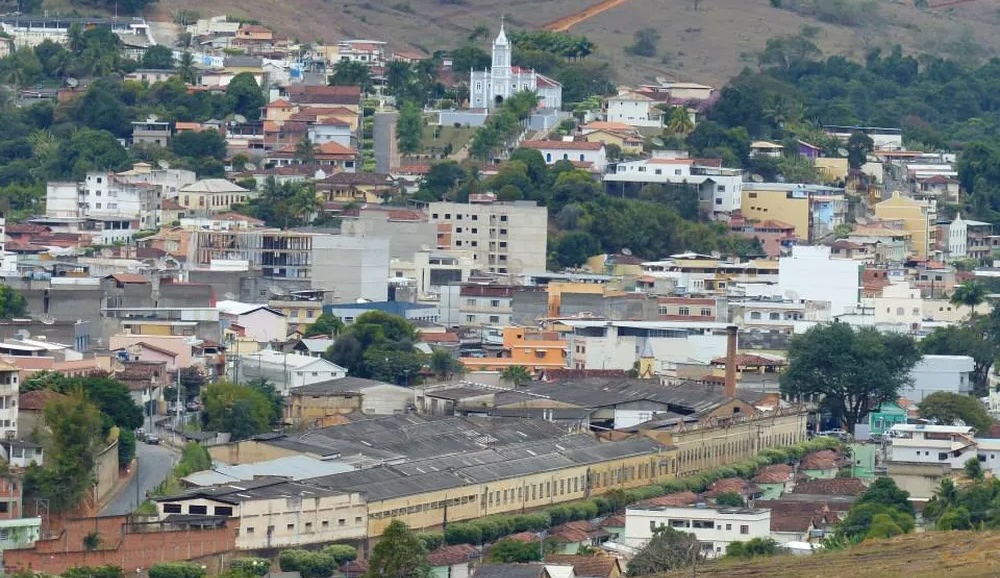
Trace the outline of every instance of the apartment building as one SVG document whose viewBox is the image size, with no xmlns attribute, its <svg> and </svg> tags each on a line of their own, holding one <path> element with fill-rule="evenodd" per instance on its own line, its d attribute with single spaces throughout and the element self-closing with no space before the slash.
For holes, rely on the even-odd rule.
<svg viewBox="0 0 1000 578">
<path fill-rule="evenodd" d="M 742 192 L 741 212 L 744 218 L 758 221 L 777 220 L 793 226 L 795 237 L 811 242 L 833 232 L 837 225 L 843 224 L 846 220 L 848 205 L 842 188 L 813 185 L 778 183 L 745 183 Z"/>
<path fill-rule="evenodd" d="M 18 437 L 18 412 L 17 403 L 19 395 L 19 379 L 20 369 L 14 365 L 0 362 L 0 436 L 4 439 L 13 439 Z"/>
<path fill-rule="evenodd" d="M 677 292 L 684 294 L 698 295 L 709 294 L 725 294 L 730 287 L 738 283 L 772 283 L 778 280 L 778 262 L 771 260 L 751 260 L 743 262 L 724 260 L 711 256 L 692 253 L 671 255 L 669 259 L 642 263 L 643 276 L 655 280 L 668 280 L 673 282 Z"/>
<path fill-rule="evenodd" d="M 437 248 L 471 250 L 477 268 L 493 273 L 515 275 L 546 271 L 547 223 L 548 213 L 547 208 L 538 206 L 534 201 L 496 202 L 486 195 L 480 201 L 464 204 L 449 202 L 434 202 L 429 205 L 430 221 L 438 225 Z"/>
<path fill-rule="evenodd" d="M 511 324 L 514 290 L 513 286 L 467 284 L 462 286 L 459 293 L 460 301 L 459 309 L 460 313 L 460 325 L 468 326 L 495 325 L 505 326 Z"/>
<path fill-rule="evenodd" d="M 570 329 L 566 336 L 568 353 L 566 366 L 573 369 L 617 370 L 630 371 L 643 353 L 649 348 L 658 365 L 653 369 L 658 373 L 671 369 L 679 363 L 699 362 L 706 365 L 714 358 L 724 355 L 726 351 L 726 324 L 713 321 L 609 321 L 598 319 L 567 319 L 559 322 Z"/>
<path fill-rule="evenodd" d="M 895 191 L 891 198 L 875 204 L 875 217 L 883 220 L 900 222 L 904 230 L 911 233 L 911 252 L 916 259 L 922 260 L 927 258 L 935 244 L 936 228 L 934 224 L 937 218 L 936 202 L 932 201 L 920 201 L 907 197 L 902 196 L 899 191 Z"/>
<path fill-rule="evenodd" d="M 710 507 L 704 505 L 688 507 L 627 508 L 625 519 L 624 544 L 636 549 L 642 548 L 652 537 L 657 529 L 667 527 L 683 532 L 695 534 L 701 553 L 708 558 L 722 557 L 731 543 L 751 540 L 755 538 L 769 538 L 771 534 L 771 513 L 769 509 Z"/>
<path fill-rule="evenodd" d="M 697 193 L 702 214 L 719 216 L 728 215 L 741 209 L 744 203 L 742 173 L 739 169 L 726 169 L 707 159 L 690 159 L 687 154 L 674 151 L 655 151 L 652 158 L 619 163 L 613 166 L 604 177 L 605 188 L 609 194 L 624 195 L 636 195 L 645 185 L 665 185 L 689 187 Z"/>
</svg>

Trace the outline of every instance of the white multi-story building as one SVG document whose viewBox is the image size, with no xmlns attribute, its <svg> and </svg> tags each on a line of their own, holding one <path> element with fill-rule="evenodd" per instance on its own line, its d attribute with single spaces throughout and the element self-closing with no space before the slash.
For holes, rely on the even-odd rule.
<svg viewBox="0 0 1000 578">
<path fill-rule="evenodd" d="M 909 376 L 912 382 L 911 388 L 904 389 L 902 393 L 907 399 L 918 403 L 931 393 L 944 392 L 965 395 L 969 395 L 973 393 L 972 374 L 974 367 L 974 361 L 972 357 L 961 355 L 923 355 L 910 371 Z"/>
<path fill-rule="evenodd" d="M 360 299 L 379 302 L 388 299 L 389 272 L 389 240 L 384 238 L 352 237 L 340 235 L 316 235 L 312 241 L 312 288 L 333 291 L 333 301 L 340 303 L 356 301 Z"/>
<path fill-rule="evenodd" d="M 568 319 L 560 322 L 573 329 L 567 336 L 567 367 L 574 369 L 617 370 L 631 370 L 640 357 L 640 352 L 651 350 L 656 361 L 655 371 L 664 372 L 673 369 L 680 363 L 701 363 L 707 365 L 713 359 L 726 354 L 726 323 L 682 321 L 616 321 L 580 319 Z"/>
<path fill-rule="evenodd" d="M 953 469 L 961 469 L 970 458 L 977 456 L 977 445 L 972 427 L 965 426 L 908 424 L 894 424 L 890 431 L 890 443 L 887 455 L 888 462 L 932 464 L 947 464 Z"/>
<path fill-rule="evenodd" d="M 560 110 L 562 106 L 562 88 L 561 84 L 532 70 L 528 70 L 511 65 L 512 47 L 505 33 L 502 21 L 500 31 L 493 44 L 491 69 L 479 71 L 471 71 L 469 84 L 470 96 L 470 109 L 495 109 L 502 105 L 503 101 L 511 96 L 523 91 L 531 91 L 538 95 L 538 108 L 545 109 Z"/>
<path fill-rule="evenodd" d="M 873 309 L 875 325 L 901 332 L 916 331 L 920 329 L 922 324 L 924 304 L 920 289 L 912 288 L 908 282 L 893 283 L 883 288 L 880 296 L 862 300 L 862 305 Z"/>
<path fill-rule="evenodd" d="M 476 268 L 494 273 L 514 275 L 546 271 L 547 224 L 548 210 L 532 201 L 471 203 L 464 204 L 449 202 L 434 202 L 429 205 L 430 220 L 438 226 L 438 249 L 472 250 Z"/>
<path fill-rule="evenodd" d="M 17 401 L 19 396 L 19 368 L 6 363 L 0 363 L 0 436 L 4 439 L 13 439 L 18 437 L 18 405 Z"/>
<path fill-rule="evenodd" d="M 269 349 L 264 349 L 257 352 L 239 356 L 234 369 L 237 381 L 243 383 L 256 379 L 266 379 L 274 384 L 276 389 L 285 396 L 291 388 L 344 378 L 347 374 L 346 369 L 324 359 L 295 353 L 285 353 Z"/>
<path fill-rule="evenodd" d="M 281 477 L 263 477 L 258 479 L 234 482 L 217 486 L 193 489 L 181 494 L 157 499 L 157 509 L 160 520 L 172 515 L 212 516 L 238 521 L 239 530 L 235 542 L 237 550 L 248 550 L 289 547 L 364 539 L 366 535 L 367 517 L 365 500 L 360 493 L 325 489 L 290 481 Z M 284 474 L 276 471 L 275 476 Z"/>
<path fill-rule="evenodd" d="M 466 326 L 506 326 L 511 324 L 511 320 L 514 288 L 510 286 L 468 284 L 461 287 L 459 295 L 459 319 L 457 325 Z"/>
<path fill-rule="evenodd" d="M 614 96 L 604 98 L 604 109 L 606 120 L 610 122 L 622 123 L 633 127 L 659 128 L 663 126 L 664 120 L 664 112 L 657 107 L 659 102 L 648 96 L 632 91 L 626 91 Z"/>
<path fill-rule="evenodd" d="M 393 259 L 390 264 L 390 272 L 393 279 L 406 278 L 413 280 L 420 295 L 436 294 L 440 292 L 440 287 L 453 283 L 458 283 L 467 281 L 475 268 L 475 264 L 472 251 L 444 250 L 418 250 L 413 255 L 413 260 Z"/>
<path fill-rule="evenodd" d="M 742 171 L 738 169 L 730 169 L 700 164 L 696 160 L 688 158 L 686 153 L 674 151 L 655 151 L 653 157 L 647 159 L 619 163 L 610 168 L 603 178 L 609 193 L 636 194 L 643 186 L 652 184 L 671 185 L 689 185 L 696 188 L 700 204 L 704 213 L 713 215 L 728 214 L 741 209 L 743 193 Z"/>
<path fill-rule="evenodd" d="M 140 162 L 134 164 L 133 168 L 116 174 L 116 180 L 123 183 L 132 184 L 144 183 L 158 187 L 161 199 L 176 198 L 180 190 L 186 186 L 195 183 L 197 179 L 196 172 L 184 169 L 162 168 L 153 169 L 148 163 Z"/>
<path fill-rule="evenodd" d="M 160 187 L 150 183 L 120 178 L 114 172 L 88 172 L 83 183 L 59 182 L 47 182 L 46 195 L 46 216 L 57 218 L 102 217 L 122 217 L 137 221 L 140 229 L 156 228 L 159 224 L 159 210 L 162 193 Z"/>
<path fill-rule="evenodd" d="M 755 538 L 770 538 L 771 511 L 767 509 L 704 507 L 683 507 L 630 508 L 626 510 L 623 544 L 635 549 L 643 547 L 654 535 L 655 529 L 668 527 L 683 532 L 694 534 L 705 557 L 711 558 L 724 556 L 730 543 L 748 541 Z"/>
<path fill-rule="evenodd" d="M 778 284 L 783 295 L 792 300 L 826 301 L 830 303 L 831 316 L 835 317 L 859 306 L 862 265 L 857 261 L 845 259 L 831 259 L 830 248 L 823 246 L 793 246 L 791 256 L 779 258 Z"/>
</svg>

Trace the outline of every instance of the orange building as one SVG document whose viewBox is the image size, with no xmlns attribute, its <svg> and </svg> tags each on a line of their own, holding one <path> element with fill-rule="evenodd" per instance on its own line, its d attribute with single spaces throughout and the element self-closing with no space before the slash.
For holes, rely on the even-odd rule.
<svg viewBox="0 0 1000 578">
<path fill-rule="evenodd" d="M 553 331 L 541 331 L 533 328 L 521 327 L 508 327 L 503 329 L 503 346 L 498 357 L 464 357 L 459 359 L 468 370 L 477 371 L 501 371 L 505 368 L 513 366 L 522 366 L 534 373 L 549 369 L 566 368 L 567 342 L 558 338 L 558 334 Z"/>
</svg>

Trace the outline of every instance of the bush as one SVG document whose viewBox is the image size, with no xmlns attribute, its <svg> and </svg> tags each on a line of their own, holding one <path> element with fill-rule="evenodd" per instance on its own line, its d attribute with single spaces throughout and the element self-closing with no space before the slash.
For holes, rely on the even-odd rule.
<svg viewBox="0 0 1000 578">
<path fill-rule="evenodd" d="M 121 568 L 117 566 L 107 565 L 97 567 L 81 566 L 68 569 L 60 575 L 64 578 L 123 578 L 123 572 Z"/>
<path fill-rule="evenodd" d="M 189 562 L 169 562 L 155 564 L 150 567 L 148 573 L 149 578 L 204 578 L 206 573 L 204 568 L 197 564 Z"/>
<path fill-rule="evenodd" d="M 323 552 L 317 552 L 305 550 L 293 549 L 282 551 L 279 556 L 279 567 L 284 572 L 298 571 L 303 578 L 328 578 L 338 566 L 334 557 Z"/>
<path fill-rule="evenodd" d="M 332 557 L 337 565 L 338 566 L 357 559 L 358 555 L 357 549 L 349 545 L 336 544 L 325 547 L 322 551 L 322 553 Z"/>
<path fill-rule="evenodd" d="M 416 538 L 423 544 L 425 550 L 429 552 L 441 547 L 445 542 L 445 538 L 443 534 L 437 533 L 424 532 L 416 534 Z"/>
<path fill-rule="evenodd" d="M 482 528 L 471 523 L 452 523 L 446 527 L 444 535 L 444 540 L 448 545 L 463 544 L 481 544 L 483 540 L 483 532 Z"/>
<path fill-rule="evenodd" d="M 250 557 L 246 558 L 237 558 L 232 560 L 230 564 L 230 568 L 233 572 L 248 576 L 263 576 L 269 572 L 270 568 L 270 561 L 264 558 Z"/>
</svg>

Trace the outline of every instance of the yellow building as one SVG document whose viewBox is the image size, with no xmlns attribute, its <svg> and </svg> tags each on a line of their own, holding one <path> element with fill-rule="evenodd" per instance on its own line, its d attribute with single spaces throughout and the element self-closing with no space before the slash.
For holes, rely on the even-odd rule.
<svg viewBox="0 0 1000 578">
<path fill-rule="evenodd" d="M 603 129 L 597 129 L 595 130 L 584 131 L 583 138 L 584 141 L 594 143 L 599 142 L 608 145 L 617 145 L 625 155 L 637 155 L 642 153 L 644 141 L 641 135 L 632 134 L 628 132 Z"/>
<path fill-rule="evenodd" d="M 849 171 L 848 159 L 842 158 L 819 157 L 814 159 L 814 165 L 818 172 L 829 181 L 846 181 Z"/>
<path fill-rule="evenodd" d="M 751 191 L 745 186 L 742 192 L 742 213 L 745 219 L 759 221 L 776 220 L 793 225 L 795 229 L 795 236 L 801 239 L 809 239 L 811 219 L 810 210 L 810 201 L 808 195 L 799 194 L 784 187 L 772 189 L 754 187 Z"/>
<path fill-rule="evenodd" d="M 289 332 L 304 332 L 306 328 L 314 322 L 322 313 L 323 302 L 319 301 L 300 301 L 272 300 L 268 302 L 268 307 L 281 312 L 287 319 Z"/>
<path fill-rule="evenodd" d="M 567 346 L 566 340 L 560 340 L 555 332 L 522 327 L 508 327 L 503 329 L 503 352 L 501 357 L 464 357 L 460 359 L 464 367 L 471 371 L 501 371 L 507 367 L 522 366 L 534 373 L 550 369 L 562 369 L 566 366 Z"/>
<path fill-rule="evenodd" d="M 898 221 L 902 223 L 903 229 L 911 233 L 911 251 L 914 257 L 919 260 L 926 259 L 935 240 L 935 228 L 934 224 L 937 218 L 935 206 L 931 201 L 918 201 L 911 198 L 902 196 L 899 191 L 894 191 L 891 197 L 875 205 L 875 215 L 877 219 Z"/>
</svg>

